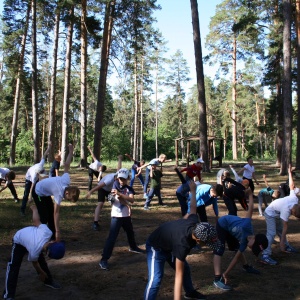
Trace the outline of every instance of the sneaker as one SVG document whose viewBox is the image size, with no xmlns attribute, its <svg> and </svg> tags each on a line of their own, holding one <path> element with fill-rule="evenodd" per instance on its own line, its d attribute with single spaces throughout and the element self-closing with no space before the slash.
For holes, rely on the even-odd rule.
<svg viewBox="0 0 300 300">
<path fill-rule="evenodd" d="M 45 280 L 44 285 L 53 289 L 60 289 L 61 287 L 61 285 L 57 282 L 53 280 L 51 281 L 46 281 Z"/>
<path fill-rule="evenodd" d="M 100 229 L 100 225 L 97 223 L 93 223 L 92 227 L 94 231 L 99 231 Z"/>
<path fill-rule="evenodd" d="M 163 203 L 159 203 L 160 206 L 167 207 L 168 205 L 162 202 Z"/>
<path fill-rule="evenodd" d="M 207 299 L 207 297 L 196 290 L 193 291 L 189 293 L 186 293 L 184 296 L 185 299 L 192 299 L 203 300 Z"/>
<path fill-rule="evenodd" d="M 150 210 L 150 207 L 148 206 L 144 206 L 144 210 Z"/>
<path fill-rule="evenodd" d="M 147 199 L 147 193 L 144 193 L 143 198 L 146 199 Z"/>
<path fill-rule="evenodd" d="M 247 273 L 256 274 L 260 274 L 260 271 L 254 268 L 253 266 L 246 264 L 247 265 L 243 265 L 243 271 L 244 269 Z"/>
<path fill-rule="evenodd" d="M 215 286 L 216 287 L 223 290 L 227 291 L 232 290 L 232 287 L 226 284 L 221 280 L 223 279 L 218 280 L 220 281 L 215 281 L 213 282 Z"/>
<path fill-rule="evenodd" d="M 15 198 L 14 201 L 15 203 L 19 203 L 20 199 L 19 198 Z"/>
<path fill-rule="evenodd" d="M 105 270 L 109 270 L 108 265 L 108 264 L 107 260 L 100 260 L 99 265 L 101 268 L 101 269 Z"/>
<path fill-rule="evenodd" d="M 285 251 L 288 253 L 297 253 L 298 252 L 295 248 L 290 245 L 288 245 L 285 247 Z"/>
<path fill-rule="evenodd" d="M 272 259 L 269 255 L 263 255 L 261 258 L 261 262 L 266 264 L 273 265 L 277 265 L 277 261 Z"/>
<path fill-rule="evenodd" d="M 129 252 L 131 252 L 139 254 L 145 253 L 145 250 L 142 249 L 138 247 L 134 248 L 129 248 Z"/>
</svg>

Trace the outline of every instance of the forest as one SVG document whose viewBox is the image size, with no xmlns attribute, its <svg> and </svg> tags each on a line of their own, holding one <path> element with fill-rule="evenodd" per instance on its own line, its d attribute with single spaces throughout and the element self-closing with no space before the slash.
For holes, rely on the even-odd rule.
<svg viewBox="0 0 300 300">
<path fill-rule="evenodd" d="M 300 55 L 300 0 L 224 0 L 217 5 L 215 15 L 211 18 L 208 36 L 197 38 L 197 26 L 201 28 L 201 20 L 197 19 L 197 9 L 205 10 L 205 1 L 190 0 L 191 16 L 193 27 L 197 81 L 190 90 L 184 90 L 183 85 L 190 80 L 187 62 L 180 49 L 170 56 L 166 56 L 167 43 L 158 28 L 153 13 L 162 8 L 157 0 L 59 0 L 55 1 L 37 0 L 4 0 L 1 25 L 0 52 L 0 111 L 2 122 L 0 130 L 0 159 L 2 164 L 11 166 L 38 162 L 49 140 L 54 145 L 49 156 L 50 162 L 59 148 L 62 152 L 62 164 L 66 156 L 69 142 L 75 143 L 74 159 L 84 166 L 89 161 L 87 147 L 91 145 L 96 156 L 101 160 L 115 160 L 120 153 L 131 153 L 134 158 L 148 160 L 162 153 L 174 159 L 175 147 L 174 140 L 179 139 L 179 157 L 183 160 L 201 157 L 215 156 L 221 151 L 224 158 L 233 160 L 244 159 L 250 155 L 258 159 L 273 159 L 281 169 L 281 174 L 285 175 L 290 162 L 300 169 L 299 113 Z M 203 73 L 203 64 L 219 66 L 213 79 Z M 224 141 L 222 150 L 218 143 L 213 143 L 212 149 L 208 149 L 208 137 L 215 137 Z M 193 141 L 187 154 L 185 139 L 191 136 L 199 137 L 199 141 Z M 201 48 L 204 44 L 210 54 L 202 58 Z"/>
</svg>

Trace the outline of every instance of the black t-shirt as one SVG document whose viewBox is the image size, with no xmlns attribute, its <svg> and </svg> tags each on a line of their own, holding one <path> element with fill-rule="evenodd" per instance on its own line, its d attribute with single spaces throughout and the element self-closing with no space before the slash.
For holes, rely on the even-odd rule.
<svg viewBox="0 0 300 300">
<path fill-rule="evenodd" d="M 59 170 L 60 166 L 60 162 L 56 160 L 54 160 L 50 169 L 49 174 L 50 172 L 51 177 L 55 177 L 56 175 L 55 171 L 56 169 Z"/>
<path fill-rule="evenodd" d="M 224 194 L 229 198 L 233 200 L 236 199 L 241 200 L 245 198 L 245 187 L 240 183 L 230 178 L 226 178 L 224 181 L 232 183 L 228 189 L 225 185 L 226 184 L 223 184 Z"/>
<path fill-rule="evenodd" d="M 189 253 L 192 248 L 196 245 L 196 241 L 192 237 L 192 231 L 195 226 L 198 222 L 198 218 L 196 214 L 192 214 L 186 219 L 181 219 L 174 221 L 167 222 L 158 227 L 148 238 L 148 243 L 153 247 L 170 253 L 181 261 L 184 261 L 186 257 Z"/>
</svg>

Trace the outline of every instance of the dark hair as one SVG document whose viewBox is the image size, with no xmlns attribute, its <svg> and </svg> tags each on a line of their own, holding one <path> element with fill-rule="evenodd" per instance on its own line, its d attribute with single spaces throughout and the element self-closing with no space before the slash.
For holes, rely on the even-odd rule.
<svg viewBox="0 0 300 300">
<path fill-rule="evenodd" d="M 14 171 L 9 171 L 6 175 L 7 179 L 10 181 L 15 179 L 16 175 Z"/>
<path fill-rule="evenodd" d="M 223 186 L 220 184 L 216 184 L 215 187 L 217 196 L 222 197 L 223 193 Z"/>
<path fill-rule="evenodd" d="M 248 156 L 250 157 L 247 157 L 247 163 L 251 158 L 252 160 L 252 156 Z"/>
<path fill-rule="evenodd" d="M 66 200 L 69 200 L 73 202 L 77 202 L 79 198 L 80 192 L 79 188 L 74 186 L 70 186 L 65 189 L 65 193 L 68 192 L 68 196 L 64 198 L 66 198 Z"/>
<path fill-rule="evenodd" d="M 107 168 L 106 165 L 102 165 L 101 171 L 104 172 L 105 172 Z"/>
</svg>

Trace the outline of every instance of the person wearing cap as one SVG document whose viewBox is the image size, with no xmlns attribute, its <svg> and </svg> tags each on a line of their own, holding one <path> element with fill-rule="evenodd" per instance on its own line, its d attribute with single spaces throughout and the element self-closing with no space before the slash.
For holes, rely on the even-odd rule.
<svg viewBox="0 0 300 300">
<path fill-rule="evenodd" d="M 92 188 L 93 178 L 94 175 L 96 177 L 98 182 L 102 179 L 103 172 L 107 171 L 106 170 L 106 166 L 104 165 L 98 160 L 97 159 L 94 154 L 89 145 L 88 147 L 87 147 L 91 155 L 92 155 L 93 161 L 89 166 L 88 169 L 89 179 L 88 188 L 89 192 Z"/>
<path fill-rule="evenodd" d="M 126 233 L 128 241 L 129 247 L 129 251 L 135 253 L 143 253 L 144 251 L 138 247 L 136 241 L 132 223 L 131 214 L 131 206 L 134 202 L 134 196 L 135 192 L 131 187 L 126 184 L 129 178 L 129 170 L 125 168 L 120 168 L 117 173 L 117 180 L 115 180 L 112 188 L 111 193 L 113 197 L 111 197 L 111 222 L 109 234 L 106 240 L 99 265 L 103 270 L 109 270 L 108 261 L 112 254 L 116 239 L 117 239 L 120 229 L 123 228 Z"/>
<path fill-rule="evenodd" d="M 48 252 L 48 257 L 54 259 L 61 259 L 65 253 L 65 246 L 63 242 L 49 242 L 52 236 L 52 232 L 47 225 L 41 223 L 37 209 L 35 205 L 31 205 L 30 207 L 32 211 L 33 226 L 26 227 L 17 231 L 13 238 L 12 250 L 10 259 L 7 265 L 5 281 L 5 286 L 3 294 L 3 299 L 14 299 L 17 287 L 18 277 L 19 272 L 22 262 L 24 256 L 28 253 L 28 261 L 32 262 L 33 266 L 38 274 L 39 278 L 45 285 L 54 289 L 59 289 L 61 286 L 53 279 L 44 256 L 43 252 Z"/>
<path fill-rule="evenodd" d="M 240 183 L 234 180 L 229 177 L 224 177 L 224 174 L 222 179 L 223 191 L 223 197 L 222 197 L 226 206 L 228 210 L 228 214 L 231 215 L 237 215 L 237 207 L 235 203 L 235 199 L 237 199 L 240 203 L 242 207 L 246 210 L 248 209 L 248 205 L 246 200 L 250 195 L 252 198 L 252 193 L 250 189 L 249 188 L 249 182 L 248 180 L 244 180 Z"/>
<path fill-rule="evenodd" d="M 243 179 L 247 179 L 249 182 L 249 186 L 253 194 L 254 192 L 254 186 L 253 179 L 258 186 L 259 184 L 255 176 L 255 168 L 254 166 L 252 157 L 251 156 L 247 158 L 247 162 L 248 162 L 242 169 L 237 172 L 239 174 L 241 174 L 243 171 Z"/>
<path fill-rule="evenodd" d="M 227 215 L 219 218 L 216 226 L 217 234 L 222 246 L 215 250 L 213 261 L 215 277 L 213 283 L 218 288 L 227 291 L 233 289 L 228 283 L 228 276 L 231 270 L 236 266 L 239 261 L 243 261 L 243 269 L 248 273 L 257 274 L 261 273 L 246 262 L 247 261 L 244 252 L 247 248 L 250 248 L 255 256 L 258 256 L 261 251 L 267 248 L 268 244 L 267 237 L 263 234 L 258 234 L 254 235 L 253 228 L 251 220 L 253 211 L 253 197 L 251 189 L 248 197 L 249 203 L 245 219 L 234 215 Z M 225 242 L 226 242 L 230 251 L 234 251 L 236 252 L 227 269 L 222 274 L 221 262 L 225 249 Z"/>
<path fill-rule="evenodd" d="M 92 226 L 93 230 L 98 231 L 100 230 L 99 219 L 102 210 L 105 202 L 112 189 L 114 181 L 116 180 L 117 173 L 109 173 L 100 180 L 97 185 L 89 191 L 86 195 L 86 199 L 89 199 L 92 193 L 93 193 L 98 190 L 98 202 L 94 212 L 94 220 Z M 121 165 L 122 160 L 122 156 L 118 156 L 118 165 Z"/>
<path fill-rule="evenodd" d="M 159 163 L 156 161 L 155 160 L 151 166 L 150 173 L 150 189 L 147 195 L 147 198 L 145 202 L 144 207 L 145 210 L 149 210 L 151 208 L 149 208 L 151 201 L 155 195 L 157 196 L 159 201 L 159 205 L 163 206 L 165 205 L 162 200 L 161 193 L 161 179 L 163 176 L 163 174 L 157 167 Z"/>
<path fill-rule="evenodd" d="M 60 232 L 60 228 L 59 224 L 60 218 L 60 206 L 63 199 L 68 200 L 72 202 L 77 202 L 80 192 L 79 188 L 75 186 L 70 186 L 70 178 L 69 171 L 71 162 L 73 155 L 73 145 L 69 143 L 69 152 L 66 160 L 64 164 L 64 174 L 61 176 L 46 178 L 36 183 L 33 189 L 32 193 L 32 197 L 37 207 L 40 217 L 41 222 L 44 224 L 48 224 L 48 227 L 52 230 L 53 234 L 52 239 L 59 241 L 61 237 Z M 55 201 L 51 200 L 53 195 L 54 200 Z"/>
<path fill-rule="evenodd" d="M 202 158 L 198 158 L 195 163 L 190 166 L 187 167 L 180 170 L 180 172 L 186 172 L 186 179 L 187 181 L 191 179 L 193 180 L 195 176 L 196 177 L 197 176 L 200 183 L 202 183 L 202 179 L 201 174 L 203 167 L 204 162 Z"/>
<path fill-rule="evenodd" d="M 161 167 L 162 169 L 162 163 L 172 161 L 172 159 L 167 159 L 167 156 L 164 154 L 160 154 L 158 158 L 156 158 L 152 159 L 149 163 L 144 164 L 136 169 L 138 172 L 142 169 L 146 167 L 145 177 L 144 186 L 144 197 L 146 200 L 147 196 L 147 191 L 150 180 L 150 174 L 151 166 L 155 163 L 157 162 Z"/>
<path fill-rule="evenodd" d="M 266 264 L 272 265 L 276 265 L 278 262 L 271 257 L 272 251 L 271 247 L 273 243 L 276 233 L 280 238 L 280 248 L 282 252 L 289 253 L 294 253 L 298 251 L 290 245 L 287 239 L 288 223 L 290 215 L 297 217 L 295 218 L 300 218 L 300 207 L 298 203 L 298 199 L 297 195 L 300 189 L 295 187 L 292 174 L 292 168 L 289 164 L 288 174 L 289 172 L 289 181 L 290 195 L 283 198 L 280 198 L 273 201 L 270 204 L 265 210 L 264 215 L 267 227 L 268 247 L 264 250 L 262 254 L 261 261 Z"/>
<path fill-rule="evenodd" d="M 191 195 L 191 207 L 190 214 L 187 219 L 181 219 L 164 223 L 151 233 L 146 242 L 146 247 L 148 271 L 148 281 L 144 293 L 144 300 L 151 300 L 156 299 L 163 276 L 164 272 L 164 266 L 166 262 L 175 270 L 174 293 L 174 299 L 177 300 L 181 299 L 182 286 L 185 291 L 185 299 L 206 299 L 206 296 L 195 290 L 192 282 L 190 268 L 186 260 L 187 256 L 194 247 L 198 244 L 203 243 L 216 251 L 221 245 L 218 240 L 216 231 L 214 227 L 208 223 L 198 223 L 198 217 L 196 214 L 196 184 L 190 179 L 189 184 Z"/>
<path fill-rule="evenodd" d="M 48 146 L 42 157 L 41 161 L 39 163 L 35 164 L 28 169 L 25 176 L 25 182 L 24 193 L 20 210 L 21 216 L 25 216 L 25 212 L 27 203 L 29 198 L 29 201 L 32 201 L 32 192 L 35 185 L 39 180 L 39 176 L 43 177 L 45 175 L 45 171 L 44 166 L 46 158 L 50 150 L 51 146 L 51 142 L 49 142 Z"/>
</svg>

